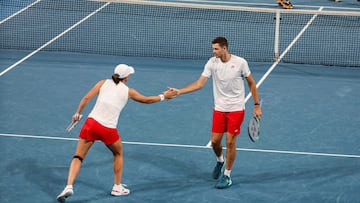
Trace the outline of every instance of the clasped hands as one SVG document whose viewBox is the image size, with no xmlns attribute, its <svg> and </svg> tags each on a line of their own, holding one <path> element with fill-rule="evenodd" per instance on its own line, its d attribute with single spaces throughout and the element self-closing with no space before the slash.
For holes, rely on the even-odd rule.
<svg viewBox="0 0 360 203">
<path fill-rule="evenodd" d="M 167 100 L 172 99 L 180 95 L 180 90 L 176 88 L 168 87 L 168 89 L 162 93 Z"/>
</svg>

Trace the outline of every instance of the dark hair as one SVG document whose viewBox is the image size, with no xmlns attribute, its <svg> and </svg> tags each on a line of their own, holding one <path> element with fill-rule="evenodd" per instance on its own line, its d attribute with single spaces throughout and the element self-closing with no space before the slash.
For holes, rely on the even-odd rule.
<svg viewBox="0 0 360 203">
<path fill-rule="evenodd" d="M 212 44 L 218 44 L 222 47 L 224 47 L 224 46 L 228 48 L 228 42 L 226 38 L 224 37 L 216 37 L 212 42 Z"/>
<path fill-rule="evenodd" d="M 117 84 L 121 81 L 125 79 L 123 78 L 119 78 L 119 75 L 117 74 L 113 74 L 112 76 L 112 80 L 113 80 L 115 84 Z"/>
</svg>

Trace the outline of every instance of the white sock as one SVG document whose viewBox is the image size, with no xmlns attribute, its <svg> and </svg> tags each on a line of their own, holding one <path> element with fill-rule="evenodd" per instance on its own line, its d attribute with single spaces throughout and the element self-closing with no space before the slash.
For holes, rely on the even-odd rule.
<svg viewBox="0 0 360 203">
<path fill-rule="evenodd" d="M 224 175 L 230 177 L 231 171 L 232 170 L 229 170 L 225 169 L 224 171 Z"/>
<path fill-rule="evenodd" d="M 66 185 L 66 188 L 73 188 L 73 185 Z"/>
<path fill-rule="evenodd" d="M 219 162 L 224 162 L 224 159 L 223 155 L 218 156 L 220 157 L 216 157 L 218 163 Z"/>
</svg>

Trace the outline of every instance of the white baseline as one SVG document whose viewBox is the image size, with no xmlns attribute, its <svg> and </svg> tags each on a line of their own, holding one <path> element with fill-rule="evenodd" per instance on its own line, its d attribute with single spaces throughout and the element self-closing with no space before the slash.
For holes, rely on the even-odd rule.
<svg viewBox="0 0 360 203">
<path fill-rule="evenodd" d="M 302 152 L 296 151 L 274 150 L 260 149 L 240 148 L 235 149 L 238 151 L 256 152 L 265 153 L 291 154 L 298 155 L 320 156 L 334 157 L 355 158 L 360 158 L 360 155 L 346 154 L 325 153 L 313 152 Z M 174 144 L 169 144 L 141 142 L 129 142 L 123 141 L 123 144 L 136 145 L 158 146 L 165 147 L 191 148 L 209 149 L 209 147 L 205 146 L 194 145 Z M 13 134 L 6 134 L 0 133 L 0 136 L 7 137 L 38 139 L 59 140 L 77 141 L 79 139 L 75 138 L 56 137 L 48 136 L 29 135 Z"/>
</svg>

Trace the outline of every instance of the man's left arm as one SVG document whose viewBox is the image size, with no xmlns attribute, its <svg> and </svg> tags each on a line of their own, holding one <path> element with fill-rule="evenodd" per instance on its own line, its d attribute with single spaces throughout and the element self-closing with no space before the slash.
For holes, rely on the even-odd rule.
<svg viewBox="0 0 360 203">
<path fill-rule="evenodd" d="M 260 101 L 256 85 L 256 83 L 251 74 L 246 78 L 249 88 L 249 89 L 252 95 L 254 103 L 254 113 L 257 117 L 261 118 L 261 112 Z"/>
</svg>

